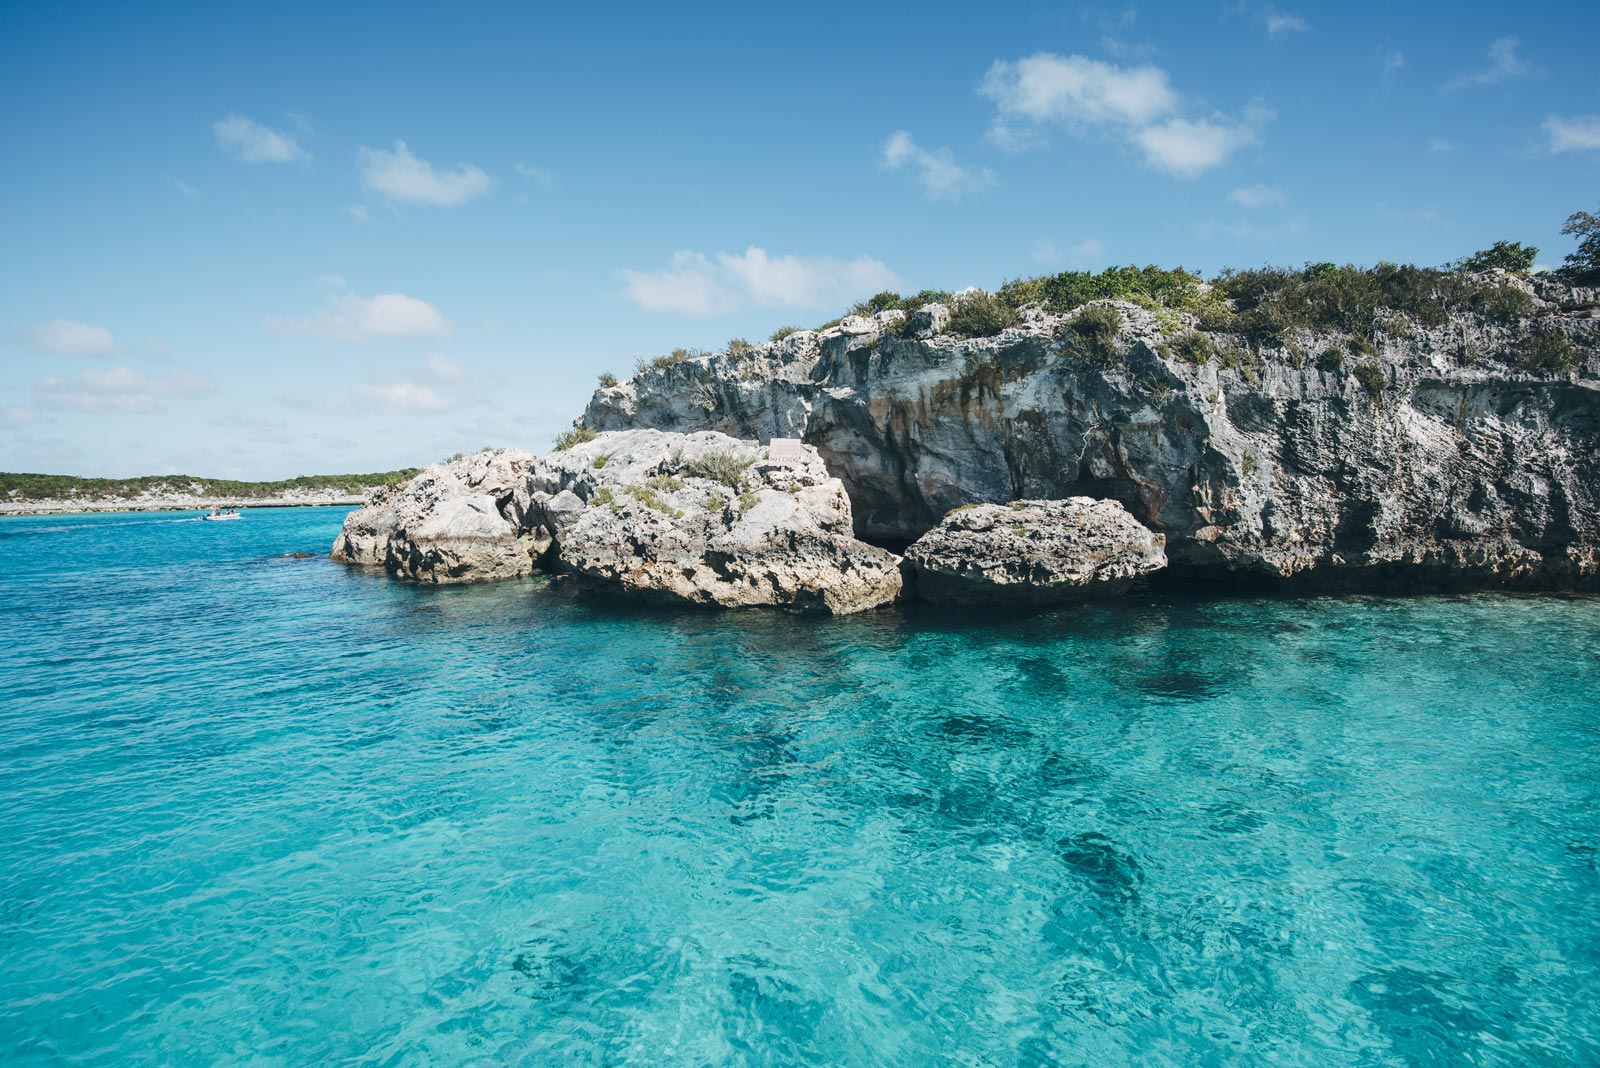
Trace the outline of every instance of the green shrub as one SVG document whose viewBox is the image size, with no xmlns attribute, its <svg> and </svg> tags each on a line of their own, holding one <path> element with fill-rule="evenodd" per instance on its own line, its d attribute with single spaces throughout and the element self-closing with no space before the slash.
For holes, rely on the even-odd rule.
<svg viewBox="0 0 1600 1068">
<path fill-rule="evenodd" d="M 598 382 L 601 388 L 610 388 L 618 385 L 618 380 L 615 375 L 609 372 L 603 372 L 598 375 Z"/>
<path fill-rule="evenodd" d="M 1350 340 L 1348 348 L 1351 355 L 1359 357 L 1370 357 L 1376 355 L 1376 348 L 1367 337 L 1357 335 Z"/>
<path fill-rule="evenodd" d="M 602 469 L 606 466 L 610 458 L 615 454 L 609 453 L 603 453 L 596 456 L 593 460 L 593 467 L 596 469 Z"/>
<path fill-rule="evenodd" d="M 950 304 L 953 298 L 949 291 L 930 289 L 924 289 L 913 295 L 902 299 L 897 307 L 909 315 L 928 304 Z"/>
<path fill-rule="evenodd" d="M 1508 354 L 1508 362 L 1517 369 L 1532 374 L 1568 374 L 1578 370 L 1582 363 L 1580 350 L 1562 333 L 1553 327 L 1542 326 L 1529 333 L 1522 343 Z"/>
<path fill-rule="evenodd" d="M 1130 266 L 1108 268 L 1100 272 L 1070 271 L 1054 275 L 1008 281 L 1000 288 L 999 297 L 1013 308 L 1036 302 L 1052 312 L 1067 313 L 1092 301 L 1106 299 L 1128 300 L 1149 307 L 1162 307 L 1197 312 L 1201 303 L 1201 278 L 1180 268 L 1167 270 L 1153 266 L 1136 267 Z"/>
<path fill-rule="evenodd" d="M 744 357 L 752 351 L 754 346 L 744 338 L 732 338 L 727 343 L 727 350 L 729 354 L 735 357 Z"/>
<path fill-rule="evenodd" d="M 1567 255 L 1558 273 L 1571 284 L 1586 286 L 1600 285 L 1600 218 L 1587 212 L 1579 211 L 1568 217 L 1561 231 L 1563 235 L 1574 236 L 1578 241 L 1577 250 Z"/>
<path fill-rule="evenodd" d="M 1532 268 L 1539 252 L 1538 248 L 1515 242 L 1502 240 L 1497 242 L 1488 249 L 1479 251 L 1450 265 L 1456 270 L 1466 272 L 1484 272 L 1496 268 L 1524 275 Z"/>
<path fill-rule="evenodd" d="M 1084 308 L 1068 323 L 1073 335 L 1072 342 L 1073 353 L 1080 359 L 1091 364 L 1104 365 L 1113 361 L 1116 355 L 1116 338 L 1123 325 L 1123 316 L 1114 306 L 1101 304 Z"/>
<path fill-rule="evenodd" d="M 1378 401 L 1382 399 L 1388 387 L 1388 378 L 1382 367 L 1377 362 L 1366 361 L 1356 364 L 1353 372 L 1356 379 L 1372 400 Z"/>
<path fill-rule="evenodd" d="M 555 451 L 564 451 L 578 445 L 593 440 L 597 437 L 597 432 L 588 426 L 578 426 L 560 433 L 556 436 L 554 446 Z"/>
<path fill-rule="evenodd" d="M 976 291 L 958 296 L 952 309 L 949 329 L 959 337 L 967 338 L 988 337 L 996 335 L 1018 323 L 1018 316 L 1015 308 L 996 295 L 981 291 Z"/>
<path fill-rule="evenodd" d="M 1322 352 L 1317 359 L 1317 366 L 1324 371 L 1338 371 L 1343 369 L 1345 360 L 1345 352 L 1335 347 L 1330 347 Z"/>
<path fill-rule="evenodd" d="M 793 325 L 785 325 L 774 330 L 770 336 L 769 340 L 774 342 L 779 341 L 796 333 L 801 331 L 803 328 Z"/>
<path fill-rule="evenodd" d="M 819 332 L 825 331 L 837 325 L 842 322 L 842 317 L 836 317 L 813 328 L 815 332 Z"/>
<path fill-rule="evenodd" d="M 702 350 L 679 347 L 672 350 L 669 354 L 649 359 L 640 358 L 635 365 L 635 371 L 640 374 L 652 371 L 660 371 L 685 362 L 693 358 L 701 357 L 707 354 Z"/>
<path fill-rule="evenodd" d="M 865 300 L 857 303 L 850 309 L 849 314 L 865 317 L 869 317 L 883 311 L 899 307 L 903 301 L 900 294 L 889 291 L 883 291 Z"/>
<path fill-rule="evenodd" d="M 690 477 L 703 478 L 721 483 L 731 489 L 739 490 L 745 479 L 745 473 L 755 462 L 754 457 L 731 450 L 712 450 L 695 459 L 681 465 L 680 473 Z"/>
<path fill-rule="evenodd" d="M 1504 324 L 1531 317 L 1536 311 L 1535 303 L 1529 295 L 1517 287 L 1508 285 L 1495 285 L 1478 291 L 1471 299 L 1471 307 L 1493 321 Z"/>
</svg>

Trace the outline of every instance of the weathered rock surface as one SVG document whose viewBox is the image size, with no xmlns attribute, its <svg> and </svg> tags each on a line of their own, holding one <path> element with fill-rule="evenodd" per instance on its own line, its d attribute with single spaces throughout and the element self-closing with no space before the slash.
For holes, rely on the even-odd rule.
<svg viewBox="0 0 1600 1068">
<path fill-rule="evenodd" d="M 1227 333 L 1201 335 L 1223 352 L 1203 363 L 1179 359 L 1170 342 L 1197 325 L 1193 317 L 1113 302 L 1124 319 L 1107 360 L 1085 361 L 1074 344 L 1074 318 L 1027 308 L 1020 325 L 991 338 L 964 340 L 938 332 L 944 309 L 925 307 L 906 329 L 891 330 L 903 314 L 895 310 L 732 352 L 686 360 L 596 392 L 581 422 L 599 431 L 646 426 L 675 431 L 715 430 L 739 437 L 794 436 L 816 447 L 851 496 L 858 534 L 873 540 L 907 544 L 961 503 L 1088 496 L 1117 499 L 1141 522 L 1165 536 L 1174 574 L 1211 578 L 1240 577 L 1318 588 L 1443 589 L 1474 587 L 1593 588 L 1600 579 L 1600 321 L 1591 317 L 1593 294 L 1541 281 L 1521 284 L 1536 306 L 1540 329 L 1556 331 L 1577 346 L 1583 362 L 1577 373 L 1524 373 L 1504 357 L 1527 343 L 1530 321 L 1502 325 L 1484 316 L 1452 313 L 1436 328 L 1395 322 L 1371 355 L 1355 355 L 1349 336 L 1295 334 L 1260 359 L 1229 359 L 1247 340 Z"/>
<path fill-rule="evenodd" d="M 419 581 L 460 582 L 515 578 L 543 567 L 570 573 L 587 585 L 650 599 L 727 607 L 759 605 L 841 614 L 864 610 L 896 599 L 902 587 L 898 556 L 854 539 L 849 499 L 813 449 L 801 448 L 794 459 L 772 459 L 767 449 L 717 433 L 678 434 L 638 430 L 601 435 L 583 444 L 539 458 L 513 450 L 491 450 L 428 469 L 403 488 L 383 491 L 349 517 L 332 553 L 338 561 L 381 566 L 393 576 Z"/>
<path fill-rule="evenodd" d="M 536 477 L 537 500 L 557 543 L 556 565 L 590 584 L 652 599 L 729 607 L 765 605 L 846 615 L 895 600 L 902 586 L 896 555 L 854 539 L 849 501 L 839 480 L 831 477 L 814 449 L 802 449 L 799 460 L 772 460 L 765 449 L 715 433 L 676 434 L 640 430 L 608 434 L 545 458 Z"/>
<path fill-rule="evenodd" d="M 958 508 L 908 548 L 905 559 L 915 574 L 915 591 L 920 598 L 939 603 L 1051 604 L 1124 594 L 1136 580 L 1165 567 L 1164 538 L 1141 525 L 1116 501 L 1077 497 L 1053 501 L 1019 501 L 1006 505 L 987 504 Z"/>
<path fill-rule="evenodd" d="M 340 562 L 380 567 L 393 576 L 422 582 L 449 583 L 515 578 L 533 573 L 552 541 L 544 525 L 528 522 L 529 478 L 537 460 L 531 454 L 513 449 L 494 449 L 432 466 L 403 486 L 378 490 L 361 509 L 349 515 L 331 553 Z"/>
</svg>

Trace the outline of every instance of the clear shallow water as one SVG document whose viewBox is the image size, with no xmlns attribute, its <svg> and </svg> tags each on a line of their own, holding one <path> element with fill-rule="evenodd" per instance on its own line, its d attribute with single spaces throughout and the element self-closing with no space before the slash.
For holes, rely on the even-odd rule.
<svg viewBox="0 0 1600 1068">
<path fill-rule="evenodd" d="M 541 581 L 467 589 L 412 589 L 285 551 L 326 551 L 342 511 L 256 511 L 232 525 L 145 516 L 0 519 L 0 1065 L 17 1066 L 898 1065 L 1568 1065 L 1600 1060 L 1600 601 L 1514 598 L 1141 601 L 1013 620 L 913 612 L 820 622 L 773 615 L 638 612 L 569 598 Z"/>
</svg>

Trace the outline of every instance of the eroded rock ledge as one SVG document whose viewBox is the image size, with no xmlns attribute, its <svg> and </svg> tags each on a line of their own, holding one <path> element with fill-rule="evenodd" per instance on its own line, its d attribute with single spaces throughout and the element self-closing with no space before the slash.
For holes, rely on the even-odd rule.
<svg viewBox="0 0 1600 1068">
<path fill-rule="evenodd" d="M 940 331 L 949 309 L 927 304 L 907 322 L 897 309 L 649 370 L 595 394 L 580 424 L 601 431 L 647 426 L 675 431 L 714 430 L 740 437 L 794 436 L 815 447 L 850 495 L 858 535 L 886 543 L 909 544 L 963 503 L 1088 497 L 1116 499 L 1140 522 L 1165 537 L 1174 573 L 1187 578 L 1265 581 L 1300 589 L 1446 590 L 1476 588 L 1591 589 L 1600 585 L 1600 326 L 1593 292 L 1508 278 L 1503 285 L 1524 289 L 1535 319 L 1512 324 L 1453 310 L 1434 326 L 1394 318 L 1373 338 L 1289 331 L 1271 350 L 1242 336 L 1206 330 L 1194 315 L 1102 300 L 1062 315 L 1025 307 L 1020 325 L 988 338 L 962 339 Z M 1097 309 L 1115 308 L 1118 327 L 1092 359 L 1085 354 L 1078 320 Z M 1530 338 L 1570 344 L 1576 363 L 1564 369 L 1531 370 Z"/>
</svg>

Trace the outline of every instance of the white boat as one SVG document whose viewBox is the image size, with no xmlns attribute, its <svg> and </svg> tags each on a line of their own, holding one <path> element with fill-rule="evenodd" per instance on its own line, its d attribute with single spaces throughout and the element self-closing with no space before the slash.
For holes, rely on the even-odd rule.
<svg viewBox="0 0 1600 1068">
<path fill-rule="evenodd" d="M 221 521 L 238 520 L 242 518 L 241 514 L 235 510 L 227 510 L 225 511 L 214 508 L 209 514 L 198 517 L 203 521 Z"/>
</svg>

